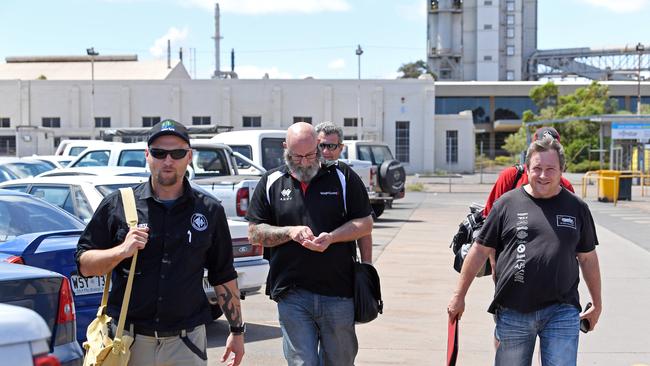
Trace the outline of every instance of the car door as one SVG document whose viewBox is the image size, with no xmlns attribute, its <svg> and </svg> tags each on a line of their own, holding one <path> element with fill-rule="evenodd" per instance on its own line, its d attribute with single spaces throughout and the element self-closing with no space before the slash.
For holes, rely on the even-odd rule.
<svg viewBox="0 0 650 366">
<path fill-rule="evenodd" d="M 93 211 L 88 202 L 88 201 L 80 187 L 76 185 L 52 184 L 32 184 L 27 193 L 33 195 L 61 208 L 79 218 L 85 222 L 88 222 L 92 216 Z"/>
</svg>

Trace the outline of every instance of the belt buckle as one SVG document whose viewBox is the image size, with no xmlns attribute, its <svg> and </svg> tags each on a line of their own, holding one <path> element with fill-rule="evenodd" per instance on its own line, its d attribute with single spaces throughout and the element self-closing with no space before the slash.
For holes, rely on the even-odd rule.
<svg viewBox="0 0 650 366">
<path fill-rule="evenodd" d="M 161 338 L 159 337 L 158 334 L 157 330 L 154 330 L 154 337 L 157 339 Z"/>
</svg>

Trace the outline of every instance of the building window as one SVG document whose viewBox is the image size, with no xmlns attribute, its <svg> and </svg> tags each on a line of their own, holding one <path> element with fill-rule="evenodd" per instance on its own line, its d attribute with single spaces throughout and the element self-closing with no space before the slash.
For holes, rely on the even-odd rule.
<svg viewBox="0 0 650 366">
<path fill-rule="evenodd" d="M 472 111 L 474 123 L 490 123 L 491 120 L 490 97 L 435 97 L 435 114 L 455 114 L 466 110 L 470 110 Z"/>
<path fill-rule="evenodd" d="M 0 118 L 0 128 L 9 128 L 10 126 L 10 118 Z"/>
<path fill-rule="evenodd" d="M 0 155 L 15 156 L 16 154 L 16 137 L 14 136 L 0 136 Z M 2 177 L 2 173 L 0 171 L 0 178 Z"/>
<path fill-rule="evenodd" d="M 514 1 L 507 1 L 506 4 L 506 10 L 509 12 L 514 12 L 515 10 L 515 5 Z"/>
<path fill-rule="evenodd" d="M 110 117 L 95 117 L 95 127 L 100 128 L 110 128 L 111 126 L 111 121 Z"/>
<path fill-rule="evenodd" d="M 448 164 L 453 163 L 458 163 L 458 130 L 447 130 L 446 133 L 446 161 Z"/>
<path fill-rule="evenodd" d="M 357 125 L 357 118 L 344 118 L 344 119 L 343 123 L 344 127 L 356 127 Z"/>
<path fill-rule="evenodd" d="M 304 122 L 311 124 L 312 124 L 312 117 L 304 116 L 294 116 L 293 119 L 293 123 Z"/>
<path fill-rule="evenodd" d="M 261 116 L 243 116 L 242 119 L 242 126 L 245 127 L 261 127 Z"/>
<path fill-rule="evenodd" d="M 484 30 L 491 30 L 492 28 L 492 24 L 484 24 Z"/>
<path fill-rule="evenodd" d="M 61 126 L 59 117 L 43 117 L 42 120 L 42 127 L 56 128 L 60 128 Z"/>
<path fill-rule="evenodd" d="M 506 80 L 509 81 L 513 81 L 515 79 L 514 72 L 513 70 L 507 70 L 506 73 Z"/>
<path fill-rule="evenodd" d="M 211 117 L 209 116 L 193 116 L 192 119 L 192 125 L 210 125 L 211 123 Z"/>
<path fill-rule="evenodd" d="M 484 3 L 485 6 L 492 6 L 492 1 L 490 0 L 485 0 Z"/>
<path fill-rule="evenodd" d="M 507 38 L 514 38 L 515 34 L 515 29 L 512 27 L 508 27 L 507 30 Z"/>
<path fill-rule="evenodd" d="M 507 25 L 514 25 L 515 23 L 515 16 L 513 15 L 507 15 L 506 20 Z"/>
<path fill-rule="evenodd" d="M 410 121 L 396 121 L 395 136 L 396 159 L 401 162 L 409 162 L 409 151 L 410 147 L 409 143 L 410 127 Z"/>
<path fill-rule="evenodd" d="M 507 46 L 506 50 L 506 54 L 509 56 L 513 56 L 515 53 L 515 47 L 513 46 Z"/>
<path fill-rule="evenodd" d="M 483 58 L 484 61 L 492 61 L 492 56 L 490 55 L 485 55 Z"/>
<path fill-rule="evenodd" d="M 142 126 L 145 127 L 151 127 L 160 122 L 162 118 L 158 117 L 142 117 Z"/>
</svg>

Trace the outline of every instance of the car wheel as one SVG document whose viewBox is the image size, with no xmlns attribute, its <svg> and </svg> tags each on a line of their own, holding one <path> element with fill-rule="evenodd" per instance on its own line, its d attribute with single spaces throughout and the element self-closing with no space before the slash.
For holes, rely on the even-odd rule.
<svg viewBox="0 0 650 366">
<path fill-rule="evenodd" d="M 384 202 L 378 202 L 380 203 L 375 203 L 371 204 L 372 210 L 374 211 L 375 217 L 380 217 L 383 213 L 385 209 L 385 205 L 386 206 Z"/>
<path fill-rule="evenodd" d="M 396 195 L 404 189 L 406 177 L 405 171 L 403 166 L 398 160 L 387 160 L 382 163 L 379 169 L 379 183 L 382 190 L 392 195 Z"/>
<path fill-rule="evenodd" d="M 212 305 L 211 303 L 210 308 L 211 306 L 211 312 L 213 320 L 217 320 L 219 318 L 223 315 L 222 311 L 219 305 L 217 304 Z"/>
</svg>

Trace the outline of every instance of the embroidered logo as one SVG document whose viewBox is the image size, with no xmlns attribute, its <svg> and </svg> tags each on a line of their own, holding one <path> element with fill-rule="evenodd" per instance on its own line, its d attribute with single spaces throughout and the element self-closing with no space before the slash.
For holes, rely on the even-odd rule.
<svg viewBox="0 0 650 366">
<path fill-rule="evenodd" d="M 336 197 L 339 193 L 338 191 L 332 191 L 328 192 L 321 192 L 319 193 L 323 196 L 336 195 Z"/>
<path fill-rule="evenodd" d="M 574 229 L 576 229 L 576 221 L 575 217 L 566 215 L 556 215 L 557 225 L 559 227 L 568 227 Z"/>
<path fill-rule="evenodd" d="M 283 201 L 287 201 L 292 199 L 291 195 L 292 191 L 292 190 L 288 188 L 286 189 L 285 189 L 280 192 L 281 194 L 280 200 Z"/>
<path fill-rule="evenodd" d="M 198 231 L 202 231 L 206 230 L 208 226 L 208 222 L 206 217 L 202 214 L 198 213 L 194 213 L 191 218 L 191 224 L 194 229 Z"/>
</svg>

